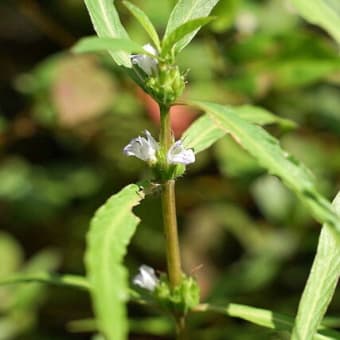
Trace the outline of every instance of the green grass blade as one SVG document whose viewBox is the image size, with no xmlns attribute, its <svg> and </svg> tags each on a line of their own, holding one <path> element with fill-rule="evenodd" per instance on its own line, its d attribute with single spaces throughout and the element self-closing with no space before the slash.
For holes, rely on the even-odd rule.
<svg viewBox="0 0 340 340">
<path fill-rule="evenodd" d="M 205 25 L 213 20 L 213 17 L 204 17 L 200 18 L 197 18 L 189 21 L 183 24 L 178 27 L 167 36 L 165 38 L 162 43 L 162 50 L 161 55 L 165 56 L 169 53 L 174 46 L 188 35 L 194 31 Z M 175 52 L 179 52 L 181 48 L 177 47 Z"/>
<path fill-rule="evenodd" d="M 329 201 L 318 192 L 314 183 L 314 178 L 311 173 L 306 167 L 291 156 L 281 148 L 278 141 L 259 126 L 252 124 L 241 118 L 231 109 L 222 105 L 206 102 L 201 102 L 195 101 L 193 104 L 205 111 L 214 125 L 226 133 L 230 133 L 234 139 L 258 161 L 260 165 L 267 169 L 270 173 L 279 177 L 301 200 L 309 209 L 314 218 L 322 223 L 326 223 L 340 231 L 340 221 Z"/>
<path fill-rule="evenodd" d="M 131 13 L 138 21 L 146 31 L 153 42 L 158 51 L 160 51 L 160 42 L 159 37 L 156 30 L 148 16 L 139 8 L 130 2 L 128 1 L 123 1 L 123 3 Z"/>
<path fill-rule="evenodd" d="M 225 307 L 216 306 L 208 304 L 198 306 L 197 311 L 210 311 L 227 315 L 233 317 L 239 318 L 249 322 L 266 328 L 273 329 L 280 331 L 286 331 L 290 332 L 293 326 L 294 321 L 292 317 L 282 314 L 274 312 L 270 310 L 263 309 L 250 306 L 230 303 Z M 321 327 L 318 332 L 314 337 L 315 340 L 333 340 L 340 339 L 340 333 L 333 330 L 327 328 Z"/>
<path fill-rule="evenodd" d="M 210 13 L 219 0 L 179 0 L 171 13 L 166 29 L 163 41 L 178 27 L 187 22 L 194 19 L 202 17 L 207 17 Z M 178 51 L 182 50 L 193 38 L 199 30 L 199 28 L 193 32 L 185 36 L 182 40 L 177 43 L 177 47 Z"/>
<path fill-rule="evenodd" d="M 187 129 L 183 135 L 184 145 L 188 148 L 193 148 L 196 154 L 202 151 L 209 147 L 226 134 L 227 133 L 215 125 L 211 118 L 207 115 L 204 115 L 198 119 Z M 259 125 L 277 124 L 284 129 L 296 128 L 296 124 L 292 121 L 277 116 L 264 109 L 255 106 L 245 105 L 246 106 L 232 107 L 227 108 L 232 111 L 240 117 L 249 122 Z"/>
<path fill-rule="evenodd" d="M 131 184 L 127 186 L 118 193 L 112 196 L 96 213 L 91 222 L 90 229 L 87 236 L 87 247 L 85 257 L 85 261 L 88 279 L 90 283 L 93 302 L 99 329 L 108 340 L 122 340 L 127 338 L 128 325 L 125 305 L 129 297 L 129 288 L 127 272 L 122 263 L 129 242 L 134 233 L 140 220 L 132 213 L 132 207 L 137 206 L 144 196 L 138 185 Z"/>
<path fill-rule="evenodd" d="M 134 53 L 145 53 L 142 47 L 136 43 L 128 39 L 101 38 L 94 36 L 89 36 L 91 37 L 86 37 L 79 40 L 72 48 L 72 52 L 79 53 L 85 53 L 103 51 L 109 51 L 113 52 L 122 51 L 128 52 L 129 54 Z"/>
<path fill-rule="evenodd" d="M 324 29 L 330 34 L 331 34 L 336 41 L 340 44 L 340 1 L 338 0 L 292 0 L 292 3 L 304 18 L 314 24 L 318 25 Z"/>
<path fill-rule="evenodd" d="M 340 236 L 331 228 L 325 223 L 321 232 L 317 251 L 307 283 L 300 301 L 298 311 L 292 336 L 292 340 L 311 340 L 316 332 L 318 327 L 321 322 L 323 317 L 334 294 L 340 274 Z M 340 192 L 332 203 L 336 211 L 340 216 Z"/>
<path fill-rule="evenodd" d="M 122 25 L 119 18 L 118 14 L 114 5 L 113 0 L 84 0 L 85 3 L 91 18 L 92 23 L 98 36 L 104 38 L 130 39 L 126 31 Z M 118 65 L 122 65 L 129 68 L 131 67 L 130 55 L 123 51 L 110 51 L 111 56 Z"/>
</svg>

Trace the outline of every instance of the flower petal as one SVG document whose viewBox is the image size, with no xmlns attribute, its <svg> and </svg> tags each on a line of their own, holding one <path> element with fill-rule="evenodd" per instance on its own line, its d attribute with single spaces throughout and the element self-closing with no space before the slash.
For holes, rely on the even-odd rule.
<svg viewBox="0 0 340 340">
<path fill-rule="evenodd" d="M 157 277 L 153 268 L 146 265 L 142 265 L 139 269 L 139 274 L 136 275 L 133 279 L 133 283 L 141 288 L 148 290 L 152 292 L 158 284 L 159 280 Z"/>
<path fill-rule="evenodd" d="M 131 140 L 129 144 L 124 147 L 123 152 L 128 156 L 134 156 L 144 161 L 155 163 L 157 161 L 156 154 L 159 148 L 158 144 L 151 135 L 149 131 L 145 131 L 146 138 L 139 136 Z"/>
<path fill-rule="evenodd" d="M 192 149 L 185 149 L 182 144 L 182 140 L 178 140 L 180 141 L 175 142 L 170 148 L 167 155 L 167 159 L 169 164 L 182 164 L 187 165 L 192 163 L 195 162 L 195 155 Z"/>
<path fill-rule="evenodd" d="M 153 75 L 152 74 L 157 72 L 157 68 L 158 62 L 156 58 L 152 58 L 151 56 L 143 54 L 138 54 L 134 55 L 131 55 L 131 62 L 135 65 L 136 65 L 140 68 L 149 76 Z M 150 54 L 157 56 L 157 52 L 155 48 L 150 44 L 143 45 L 143 49 Z"/>
</svg>

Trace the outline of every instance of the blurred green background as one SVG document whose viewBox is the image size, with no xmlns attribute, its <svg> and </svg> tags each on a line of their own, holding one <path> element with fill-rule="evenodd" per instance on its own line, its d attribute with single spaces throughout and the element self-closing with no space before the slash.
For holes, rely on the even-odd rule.
<svg viewBox="0 0 340 340">
<path fill-rule="evenodd" d="M 0 238 L 0 280 L 18 271 L 48 271 L 62 273 L 84 274 L 83 257 L 89 220 L 94 212 L 107 198 L 125 185 L 150 176 L 141 161 L 123 156 L 122 147 L 146 128 L 157 134 L 157 112 L 154 105 L 115 65 L 107 54 L 73 56 L 68 50 L 80 37 L 94 33 L 82 0 L 1 0 L 0 5 Z M 253 104 L 265 107 L 281 117 L 290 119 L 297 124 L 297 128 L 269 126 L 268 130 L 281 140 L 283 147 L 305 163 L 315 174 L 321 192 L 330 199 L 334 197 L 340 185 L 340 61 L 338 47 L 322 30 L 304 22 L 287 0 L 221 0 L 213 13 L 217 18 L 180 54 L 179 63 L 183 70 L 189 69 L 186 97 L 228 104 Z M 237 302 L 294 315 L 316 248 L 320 226 L 312 220 L 309 213 L 277 179 L 269 175 L 228 136 L 199 156 L 197 161 L 178 182 L 177 196 L 182 249 L 186 271 L 198 277 L 202 290 L 202 300 L 220 303 Z M 88 294 L 71 289 L 34 284 L 0 287 L 0 340 L 19 339 L 91 339 L 93 334 L 71 321 L 92 318 L 91 303 Z M 140 264 L 145 263 L 161 271 L 165 271 L 164 246 L 158 195 L 148 197 L 135 211 L 143 218 L 125 259 L 132 277 Z M 237 320 L 209 315 L 191 317 L 192 339 L 286 339 L 286 334 L 278 334 Z M 160 315 L 148 308 L 130 304 L 131 339 L 171 339 L 167 322 L 153 318 Z M 134 0 L 148 14 L 161 34 L 164 30 L 174 0 Z M 149 42 L 144 32 L 118 0 L 116 0 L 122 21 L 133 38 L 143 44 Z M 178 107 L 173 113 L 173 125 L 177 138 L 199 112 Z M 340 326 L 340 300 L 337 292 L 329 311 L 335 326 Z"/>
</svg>

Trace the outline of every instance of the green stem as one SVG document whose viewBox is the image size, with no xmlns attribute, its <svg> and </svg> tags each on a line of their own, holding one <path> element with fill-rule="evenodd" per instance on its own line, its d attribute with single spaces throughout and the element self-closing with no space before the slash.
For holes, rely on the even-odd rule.
<svg viewBox="0 0 340 340">
<path fill-rule="evenodd" d="M 179 285 L 181 283 L 182 277 L 181 263 L 179 245 L 177 226 L 176 212 L 175 199 L 175 180 L 168 180 L 163 184 L 162 197 L 162 205 L 164 228 L 166 240 L 166 245 L 167 265 L 170 285 L 172 289 Z"/>
<path fill-rule="evenodd" d="M 178 232 L 176 208 L 175 193 L 175 180 L 171 179 L 163 181 L 161 198 L 162 202 L 162 207 L 164 230 L 166 241 L 166 249 L 167 267 L 170 286 L 172 290 L 182 282 L 182 274 L 180 253 Z M 170 118 L 169 107 L 160 106 L 161 119 L 160 136 L 160 145 L 163 156 L 163 170 L 166 174 L 168 171 L 168 163 L 167 165 L 166 155 L 173 141 Z M 185 316 L 181 315 L 175 316 L 176 324 L 177 340 L 185 340 Z"/>
<path fill-rule="evenodd" d="M 160 119 L 161 123 L 160 130 L 160 144 L 165 154 L 169 149 L 172 143 L 172 135 L 170 117 L 169 107 L 160 106 Z"/>
<path fill-rule="evenodd" d="M 186 340 L 187 338 L 186 334 L 186 330 L 185 323 L 186 325 L 186 320 L 185 316 L 181 316 L 176 319 L 176 326 L 177 340 Z"/>
<path fill-rule="evenodd" d="M 164 229 L 166 241 L 166 252 L 168 273 L 170 285 L 172 289 L 181 283 L 182 275 L 180 253 L 178 233 L 176 208 L 175 195 L 175 180 L 167 180 L 163 182 L 162 199 L 162 206 Z M 173 141 L 170 120 L 169 108 L 160 106 L 161 117 L 160 140 L 160 145 L 163 153 L 166 155 Z M 167 171 L 166 156 L 165 155 L 164 167 L 164 171 Z"/>
</svg>

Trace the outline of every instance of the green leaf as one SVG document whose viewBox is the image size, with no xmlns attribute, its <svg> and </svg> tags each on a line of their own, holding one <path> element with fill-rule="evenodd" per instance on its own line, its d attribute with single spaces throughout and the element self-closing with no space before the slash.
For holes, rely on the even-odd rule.
<svg viewBox="0 0 340 340">
<path fill-rule="evenodd" d="M 340 274 L 340 236 L 329 226 L 325 224 L 322 229 L 320 236 L 317 252 L 302 296 L 300 302 L 293 332 L 292 339 L 297 340 L 307 340 L 312 339 L 329 305 L 335 291 Z M 333 205 L 337 213 L 340 214 L 340 191 L 334 200 Z"/>
<path fill-rule="evenodd" d="M 213 8 L 217 4 L 219 0 L 179 0 L 171 13 L 166 29 L 164 37 L 164 40 L 177 28 L 183 24 L 193 19 L 204 17 L 208 16 Z M 177 47 L 178 51 L 182 50 L 193 38 L 199 30 L 199 28 L 193 32 L 185 36 L 182 40 L 177 43 Z"/>
<path fill-rule="evenodd" d="M 115 7 L 114 8 L 113 0 L 84 0 L 89 13 L 91 18 L 92 23 L 98 36 L 102 38 L 130 39 L 126 31 L 122 25 Z M 126 67 L 131 68 L 130 55 L 124 51 L 110 51 L 111 56 L 118 65 L 122 65 Z"/>
<path fill-rule="evenodd" d="M 127 39 L 100 38 L 95 36 L 91 36 L 89 37 L 85 37 L 80 40 L 72 47 L 72 51 L 76 53 L 83 53 L 103 51 L 111 51 L 109 52 L 124 51 L 130 53 L 134 52 L 135 53 L 146 53 L 141 46 L 131 40 Z"/>
<path fill-rule="evenodd" d="M 340 221 L 332 206 L 317 190 L 314 183 L 314 178 L 308 169 L 291 156 L 281 148 L 278 141 L 259 126 L 252 124 L 241 118 L 230 108 L 225 106 L 213 103 L 196 101 L 192 103 L 206 112 L 213 125 L 226 133 L 230 133 L 232 137 L 258 161 L 260 165 L 267 169 L 271 174 L 279 177 L 290 189 L 294 191 L 304 204 L 308 206 L 311 213 L 319 222 L 326 223 L 340 231 Z"/>
<path fill-rule="evenodd" d="M 127 320 L 125 303 L 127 302 L 129 295 L 127 272 L 122 263 L 129 242 L 134 233 L 140 220 L 132 213 L 132 208 L 138 204 L 145 196 L 138 185 L 133 184 L 127 186 L 118 193 L 112 196 L 96 213 L 91 222 L 90 228 L 87 238 L 87 248 L 85 256 L 85 261 L 88 279 L 91 286 L 91 290 L 95 313 L 97 318 L 100 331 L 106 336 L 108 340 L 121 340 L 126 338 L 127 332 Z"/>
<path fill-rule="evenodd" d="M 39 273 L 19 274 L 11 276 L 8 278 L 0 281 L 0 286 L 3 285 L 19 284 L 24 283 L 29 283 L 33 282 L 50 284 L 60 286 L 67 286 L 81 289 L 85 290 L 89 290 L 89 285 L 86 279 L 83 277 L 75 275 L 57 275 L 45 272 L 41 272 Z"/>
<path fill-rule="evenodd" d="M 292 0 L 292 3 L 304 18 L 308 21 L 312 23 L 320 26 L 324 29 L 335 38 L 339 44 L 340 42 L 340 4 L 339 0 Z"/>
<path fill-rule="evenodd" d="M 263 125 L 278 124 L 281 128 L 286 129 L 293 129 L 297 127 L 297 124 L 291 120 L 279 117 L 264 109 L 263 108 L 250 105 L 242 105 L 244 106 L 234 107 L 235 113 L 248 122 L 263 126 Z"/>
<path fill-rule="evenodd" d="M 185 132 L 182 137 L 184 144 L 187 148 L 193 148 L 196 153 L 200 152 L 209 147 L 226 134 L 226 132 L 218 127 L 208 115 L 203 115 L 190 126 Z M 277 123 L 283 128 L 293 128 L 297 125 L 292 121 L 281 118 L 264 109 L 255 106 L 245 105 L 246 106 L 232 107 L 226 107 L 240 117 L 249 122 L 261 125 L 265 125 Z"/>
<path fill-rule="evenodd" d="M 129 327 L 133 333 L 142 334 L 164 336 L 174 332 L 172 323 L 170 318 L 164 317 L 152 317 L 132 319 L 129 320 Z M 67 327 L 69 331 L 77 333 L 84 332 L 94 332 L 98 329 L 96 319 L 83 319 L 81 320 L 75 320 L 68 323 Z"/>
<path fill-rule="evenodd" d="M 145 30 L 149 35 L 156 47 L 159 52 L 160 50 L 160 41 L 157 32 L 152 23 L 146 14 L 139 8 L 128 1 L 123 1 L 123 3 L 131 13 L 139 22 L 143 27 Z"/>
<path fill-rule="evenodd" d="M 289 316 L 282 314 L 276 313 L 269 310 L 238 304 L 230 303 L 227 307 L 223 307 L 211 305 L 202 305 L 198 306 L 197 311 L 212 311 L 217 313 L 221 313 L 229 316 L 243 319 L 257 325 L 271 329 L 274 329 L 280 331 L 290 331 L 293 326 L 293 319 Z M 322 327 L 313 339 L 318 340 L 323 340 L 340 339 L 340 333 L 333 330 Z"/>
<path fill-rule="evenodd" d="M 213 20 L 213 17 L 203 17 L 201 18 L 197 18 L 189 21 L 183 24 L 178 27 L 168 35 L 165 37 L 162 43 L 162 48 L 161 55 L 166 56 L 171 50 L 175 45 L 188 35 L 202 26 L 205 25 Z M 175 52 L 179 52 L 182 48 L 180 48 L 177 44 L 177 51 Z"/>
<path fill-rule="evenodd" d="M 206 115 L 203 115 L 194 122 L 184 133 L 182 137 L 183 143 L 186 148 L 193 148 L 195 153 L 198 153 L 208 148 L 221 138 L 226 134 L 225 132 L 214 125 L 210 117 Z"/>
</svg>

